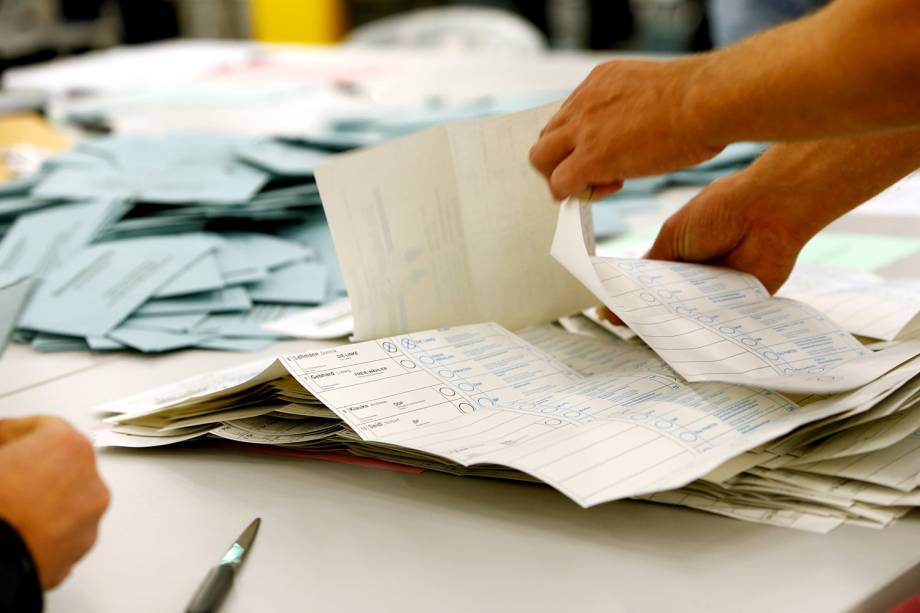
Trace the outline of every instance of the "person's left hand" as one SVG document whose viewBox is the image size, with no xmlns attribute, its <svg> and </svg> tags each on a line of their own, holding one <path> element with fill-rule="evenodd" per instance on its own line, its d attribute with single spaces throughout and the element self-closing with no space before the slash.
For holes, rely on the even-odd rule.
<svg viewBox="0 0 920 613">
<path fill-rule="evenodd" d="M 717 154 L 726 144 L 709 142 L 708 127 L 703 120 L 694 117 L 688 96 L 698 58 L 689 58 L 673 61 L 644 61 L 634 60 L 612 61 L 598 65 L 570 96 L 546 126 L 530 152 L 530 162 L 548 181 L 554 197 L 560 200 L 569 196 L 602 198 L 618 190 L 624 179 L 659 174 L 695 165 Z"/>
<path fill-rule="evenodd" d="M 671 216 L 662 227 L 652 247 L 644 257 L 648 259 L 709 264 L 731 268 L 756 276 L 771 294 L 776 292 L 790 275 L 800 251 L 811 235 L 801 222 L 802 215 L 808 215 L 807 210 L 823 203 L 811 201 L 806 190 L 785 191 L 776 184 L 758 180 L 757 169 L 749 169 L 714 182 Z M 622 321 L 608 309 L 601 307 L 598 314 L 615 324 L 622 325 Z"/>
</svg>

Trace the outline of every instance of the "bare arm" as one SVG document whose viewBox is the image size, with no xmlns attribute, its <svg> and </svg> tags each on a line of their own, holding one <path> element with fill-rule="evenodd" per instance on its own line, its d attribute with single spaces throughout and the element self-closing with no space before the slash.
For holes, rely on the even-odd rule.
<svg viewBox="0 0 920 613">
<path fill-rule="evenodd" d="M 591 188 L 597 196 L 617 190 L 623 179 L 658 174 L 701 162 L 736 140 L 815 140 L 920 125 L 920 3 L 915 0 L 837 0 L 820 12 L 715 52 L 664 62 L 629 60 L 607 62 L 598 66 L 568 99 L 546 127 L 531 152 L 531 162 L 546 177 L 555 196 L 580 195 Z"/>
<path fill-rule="evenodd" d="M 687 100 L 689 115 L 711 126 L 711 142 L 719 146 L 738 140 L 798 140 L 857 134 L 877 130 L 920 125 L 920 3 L 915 0 L 836 0 L 819 12 L 755 36 L 723 50 L 698 57 Z"/>
</svg>

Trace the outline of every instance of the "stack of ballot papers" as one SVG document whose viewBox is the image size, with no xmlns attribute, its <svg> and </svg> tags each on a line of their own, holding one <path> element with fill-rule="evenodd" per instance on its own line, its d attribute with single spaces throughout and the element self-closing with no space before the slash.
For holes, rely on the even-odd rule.
<svg viewBox="0 0 920 613">
<path fill-rule="evenodd" d="M 585 507 L 630 496 L 709 511 L 745 520 L 824 532 L 844 524 L 884 527 L 920 503 L 920 359 L 907 360 L 865 387 L 833 394 L 784 394 L 766 389 L 714 381 L 688 383 L 648 347 L 614 338 L 574 335 L 548 324 L 513 334 L 495 324 L 477 324 L 299 353 L 191 379 L 100 408 L 111 416 L 96 438 L 99 446 L 152 447 L 201 439 L 350 454 L 454 474 L 545 482 Z"/>
<path fill-rule="evenodd" d="M 118 136 L 85 141 L 72 150 L 50 159 L 37 175 L 0 184 L 0 272 L 6 281 L 0 289 L 5 305 L 0 330 L 18 327 L 15 338 L 31 342 L 39 351 L 130 349 L 153 353 L 188 347 L 245 351 L 258 350 L 278 339 L 294 336 L 336 339 L 352 330 L 345 288 L 313 175 L 313 166 L 330 152 L 282 141 L 203 134 L 177 134 L 160 138 Z"/>
<path fill-rule="evenodd" d="M 152 447 L 203 439 L 355 455 L 454 474 L 544 482 L 585 507 L 629 497 L 687 507 L 755 522 L 825 532 L 844 524 L 883 528 L 920 504 L 920 342 L 892 342 L 872 350 L 814 308 L 791 299 L 770 296 L 755 278 L 740 272 L 703 265 L 594 256 L 587 233 L 590 209 L 572 201 L 561 206 L 552 247 L 553 257 L 632 328 L 641 342 L 623 340 L 590 323 L 574 334 L 552 324 L 529 327 L 515 334 L 491 322 L 398 335 L 345 346 L 315 349 L 192 379 L 101 407 L 107 422 L 96 438 L 100 446 Z"/>
</svg>

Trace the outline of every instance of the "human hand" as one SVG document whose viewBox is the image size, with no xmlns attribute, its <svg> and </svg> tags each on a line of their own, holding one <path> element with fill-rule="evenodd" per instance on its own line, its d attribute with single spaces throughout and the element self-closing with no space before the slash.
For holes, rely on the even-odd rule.
<svg viewBox="0 0 920 613">
<path fill-rule="evenodd" d="M 916 168 L 920 162 L 920 129 L 888 132 L 847 139 L 775 144 L 745 170 L 713 183 L 666 222 L 646 258 L 711 263 L 741 270 L 757 276 L 771 294 L 776 292 L 789 275 L 800 250 L 812 237 L 837 218 L 861 204 Z M 621 323 L 614 316 L 607 315 L 615 323 Z"/>
<path fill-rule="evenodd" d="M 799 252 L 812 235 L 803 231 L 794 216 L 788 215 L 782 199 L 785 195 L 782 190 L 768 189 L 757 182 L 748 181 L 743 172 L 715 182 L 701 192 L 666 221 L 646 257 L 650 259 L 704 263 L 736 269 L 756 276 L 770 293 L 775 293 L 790 275 Z M 799 200 L 798 205 L 805 207 L 806 203 Z"/>
<path fill-rule="evenodd" d="M 89 441 L 63 420 L 48 416 L 36 416 L 24 418 L 0 420 L 0 516 L 16 529 L 31 553 L 43 588 L 48 589 L 57 585 L 68 575 L 72 567 L 91 547 L 96 539 L 99 520 L 109 503 L 109 493 L 96 471 L 94 451 Z"/>
<path fill-rule="evenodd" d="M 573 92 L 546 126 L 530 152 L 530 162 L 548 181 L 554 197 L 560 200 L 568 196 L 603 198 L 621 188 L 623 179 L 659 174 L 698 164 L 718 153 L 728 143 L 710 142 L 706 123 L 695 117 L 690 100 L 690 88 L 699 58 L 693 57 L 672 61 L 619 60 L 602 63 Z"/>
<path fill-rule="evenodd" d="M 653 245 L 644 257 L 650 259 L 702 263 L 732 268 L 756 276 L 771 294 L 776 292 L 790 275 L 799 253 L 814 232 L 799 219 L 809 204 L 806 192 L 796 190 L 786 191 L 774 183 L 763 183 L 750 169 L 714 182 L 670 217 L 661 228 Z M 600 314 L 615 324 L 622 324 L 621 320 L 604 308 Z"/>
</svg>

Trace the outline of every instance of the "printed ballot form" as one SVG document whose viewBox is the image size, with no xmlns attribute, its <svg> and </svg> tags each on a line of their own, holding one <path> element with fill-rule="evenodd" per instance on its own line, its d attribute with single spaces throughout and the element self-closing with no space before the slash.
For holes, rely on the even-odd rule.
<svg viewBox="0 0 920 613">
<path fill-rule="evenodd" d="M 786 391 L 831 393 L 860 387 L 920 353 L 920 342 L 903 343 L 885 351 L 872 352 L 830 318 L 808 305 L 791 299 L 772 297 L 756 278 L 740 271 L 698 264 L 594 256 L 589 223 L 590 209 L 579 201 L 570 199 L 562 204 L 551 254 L 687 381 L 725 381 Z"/>
<path fill-rule="evenodd" d="M 117 412 L 112 428 L 98 433 L 97 444 L 138 447 L 164 445 L 207 435 L 243 442 L 278 445 L 342 444 L 350 450 L 418 465 L 418 456 L 444 459 L 464 467 L 506 468 L 550 484 L 583 506 L 682 487 L 737 456 L 806 423 L 847 411 L 860 402 L 861 396 L 837 396 L 830 402 L 802 407 L 777 392 L 718 382 L 686 383 L 649 348 L 613 338 L 603 340 L 570 334 L 551 325 L 534 327 L 515 335 L 494 323 L 433 330 L 283 356 L 266 369 L 264 362 L 193 379 L 100 408 Z"/>
<path fill-rule="evenodd" d="M 871 273 L 858 273 L 822 266 L 798 265 L 780 291 L 780 295 L 802 301 L 816 308 L 850 332 L 861 336 L 888 341 L 910 338 L 920 333 L 920 280 L 915 278 L 905 279 L 886 279 Z"/>
<path fill-rule="evenodd" d="M 811 417 L 796 415 L 797 405 L 777 393 L 721 383 L 685 384 L 651 351 L 620 341 L 602 346 L 551 327 L 533 328 L 523 339 L 492 323 L 430 331 L 284 356 L 258 376 L 246 367 L 210 382 L 195 381 L 117 404 L 120 411 L 133 411 L 133 427 L 167 422 L 148 420 L 167 404 L 183 409 L 183 392 L 205 392 L 224 383 L 224 391 L 195 399 L 198 404 L 217 406 L 221 398 L 290 374 L 313 398 L 340 418 L 360 439 L 447 458 L 462 465 L 489 464 L 512 468 L 547 482 L 584 506 L 686 484 L 734 455 L 785 432 Z M 298 422 L 287 420 L 284 429 L 260 430 L 257 442 L 280 444 L 302 442 L 304 435 L 316 436 L 315 427 L 291 432 Z M 184 421 L 160 432 L 162 442 L 151 436 L 152 444 L 170 444 L 187 429 L 210 422 L 206 417 L 196 422 Z M 539 348 L 541 344 L 579 359 L 580 373 Z M 212 426 L 210 432 L 218 437 L 252 441 L 256 434 L 243 438 Z M 252 416 L 264 413 L 265 397 L 255 393 L 262 403 L 251 403 Z M 121 444 L 117 431 L 102 433 L 103 443 Z M 236 402 L 234 411 L 246 410 L 247 403 Z M 242 384 L 233 375 L 252 377 Z M 191 431 L 190 438 L 206 432 Z"/>
<path fill-rule="evenodd" d="M 548 106 L 507 116 L 472 122 L 444 125 L 381 146 L 337 156 L 317 165 L 315 173 L 354 311 L 355 339 L 370 339 L 440 326 L 495 321 L 513 330 L 579 312 L 595 302 L 588 291 L 548 254 L 556 221 L 556 207 L 542 178 L 526 163 L 528 151 L 556 106 Z"/>
</svg>

